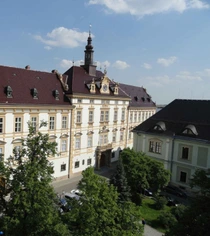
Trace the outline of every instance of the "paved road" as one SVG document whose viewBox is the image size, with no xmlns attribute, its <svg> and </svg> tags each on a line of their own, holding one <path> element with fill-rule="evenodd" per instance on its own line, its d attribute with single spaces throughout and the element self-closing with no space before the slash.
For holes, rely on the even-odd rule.
<svg viewBox="0 0 210 236">
<path fill-rule="evenodd" d="M 145 225 L 144 232 L 144 236 L 161 236 L 164 234 L 147 225 Z"/>
</svg>

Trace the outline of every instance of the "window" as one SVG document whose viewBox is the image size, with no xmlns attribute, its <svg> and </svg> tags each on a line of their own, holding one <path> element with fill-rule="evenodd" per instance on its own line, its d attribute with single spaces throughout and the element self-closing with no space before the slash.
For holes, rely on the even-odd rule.
<svg viewBox="0 0 210 236">
<path fill-rule="evenodd" d="M 93 123 L 94 111 L 93 110 L 89 110 L 89 123 Z"/>
<path fill-rule="evenodd" d="M 82 121 L 82 111 L 77 111 L 76 122 L 77 123 L 81 123 Z"/>
<path fill-rule="evenodd" d="M 145 119 L 145 112 L 142 112 L 142 121 L 146 120 Z"/>
<path fill-rule="evenodd" d="M 100 139 L 99 142 L 100 140 L 100 145 L 104 145 L 108 143 L 108 135 L 106 134 L 101 134 L 99 138 Z"/>
<path fill-rule="evenodd" d="M 54 130 L 55 128 L 55 117 L 50 117 L 50 124 L 49 128 L 50 130 Z"/>
<path fill-rule="evenodd" d="M 133 121 L 133 112 L 131 112 L 130 115 L 130 123 L 134 122 Z"/>
<path fill-rule="evenodd" d="M 141 112 L 139 112 L 138 115 L 138 122 L 142 121 L 141 120 Z"/>
<path fill-rule="evenodd" d="M 21 132 L 21 125 L 22 123 L 21 124 L 21 120 L 22 122 L 21 117 L 16 117 L 15 120 L 15 132 Z"/>
<path fill-rule="evenodd" d="M 187 147 L 182 147 L 182 159 L 184 159 L 188 160 L 189 152 L 189 148 Z"/>
<path fill-rule="evenodd" d="M 162 146 L 161 142 L 154 141 L 150 141 L 149 152 L 151 152 L 159 154 L 161 153 L 161 146 Z"/>
<path fill-rule="evenodd" d="M 123 141 L 124 139 L 124 131 L 120 131 L 120 141 Z"/>
<path fill-rule="evenodd" d="M 109 111 L 105 111 L 105 121 L 109 121 Z"/>
<path fill-rule="evenodd" d="M 128 139 L 132 139 L 132 133 L 133 132 L 129 131 Z"/>
<path fill-rule="evenodd" d="M 180 173 L 180 182 L 182 182 L 186 183 L 187 181 L 187 173 L 182 171 Z"/>
<path fill-rule="evenodd" d="M 61 172 L 66 170 L 66 164 L 61 164 Z"/>
<path fill-rule="evenodd" d="M 65 140 L 61 140 L 61 152 L 66 152 L 67 150 L 67 140 L 63 139 Z"/>
<path fill-rule="evenodd" d="M 90 104 L 93 104 L 94 102 L 94 100 L 92 99 L 90 99 Z"/>
<path fill-rule="evenodd" d="M 0 121 L 0 133 L 3 133 L 3 118 L 1 116 Z"/>
<path fill-rule="evenodd" d="M 2 161 L 3 157 L 3 149 L 4 148 L 0 147 L 0 161 Z"/>
<path fill-rule="evenodd" d="M 122 110 L 121 120 L 124 121 L 125 119 L 125 109 Z"/>
<path fill-rule="evenodd" d="M 62 116 L 62 129 L 66 129 L 67 127 L 67 116 Z"/>
<path fill-rule="evenodd" d="M 88 159 L 87 160 L 87 165 L 91 165 L 92 159 L 90 158 Z"/>
<path fill-rule="evenodd" d="M 82 99 L 78 99 L 78 103 L 82 103 Z"/>
<path fill-rule="evenodd" d="M 83 166 L 85 164 L 85 160 L 83 158 L 82 163 Z"/>
<path fill-rule="evenodd" d="M 109 104 L 111 102 L 108 100 L 103 100 L 102 99 L 101 104 Z"/>
<path fill-rule="evenodd" d="M 116 142 L 116 132 L 113 132 L 112 141 L 112 142 Z"/>
<path fill-rule="evenodd" d="M 79 161 L 76 161 L 75 164 L 75 168 L 79 168 L 79 163 L 80 165 Z"/>
<path fill-rule="evenodd" d="M 102 122 L 107 121 L 105 122 L 109 121 L 109 111 L 101 111 L 100 118 L 100 122 Z"/>
<path fill-rule="evenodd" d="M 93 140 L 92 137 L 93 139 L 92 135 L 89 135 L 87 139 L 87 146 L 88 148 L 92 147 Z"/>
<path fill-rule="evenodd" d="M 37 124 L 37 117 L 31 117 L 31 123 L 32 127 L 36 130 Z"/>
<path fill-rule="evenodd" d="M 116 106 L 118 103 L 118 101 L 115 101 Z"/>
<path fill-rule="evenodd" d="M 115 152 L 112 152 L 112 158 L 115 158 Z"/>
<path fill-rule="evenodd" d="M 137 122 L 137 112 L 135 112 L 134 115 L 134 122 Z"/>
<path fill-rule="evenodd" d="M 75 140 L 75 149 L 80 149 L 81 143 L 81 138 L 80 137 L 76 137 Z"/>
<path fill-rule="evenodd" d="M 116 110 L 114 110 L 114 121 L 117 121 L 118 119 L 118 111 Z"/>
</svg>

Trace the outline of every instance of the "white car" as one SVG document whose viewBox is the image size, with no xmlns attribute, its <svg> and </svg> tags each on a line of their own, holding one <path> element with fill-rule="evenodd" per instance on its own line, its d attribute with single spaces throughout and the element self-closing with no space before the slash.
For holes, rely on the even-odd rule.
<svg viewBox="0 0 210 236">
<path fill-rule="evenodd" d="M 82 191 L 78 189 L 73 189 L 72 191 L 71 189 L 71 193 L 75 194 L 79 196 L 80 196 L 82 195 Z"/>
</svg>

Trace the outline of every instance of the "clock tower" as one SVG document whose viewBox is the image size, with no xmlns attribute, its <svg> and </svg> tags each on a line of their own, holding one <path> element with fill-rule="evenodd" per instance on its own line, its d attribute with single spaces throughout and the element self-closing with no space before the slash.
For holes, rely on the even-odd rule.
<svg viewBox="0 0 210 236">
<path fill-rule="evenodd" d="M 96 76 L 96 67 L 93 63 L 93 57 L 94 49 L 93 51 L 92 40 L 91 33 L 89 30 L 89 36 L 87 40 L 87 45 L 86 45 L 84 53 L 85 53 L 84 58 L 84 65 L 82 67 L 87 71 L 89 75 L 94 76 Z"/>
</svg>

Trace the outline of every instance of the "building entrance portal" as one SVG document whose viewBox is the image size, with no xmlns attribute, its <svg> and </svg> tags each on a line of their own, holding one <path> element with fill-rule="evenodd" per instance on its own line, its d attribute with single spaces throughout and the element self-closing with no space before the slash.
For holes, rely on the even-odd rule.
<svg viewBox="0 0 210 236">
<path fill-rule="evenodd" d="M 97 156 L 96 169 L 100 169 L 102 167 L 106 166 L 110 166 L 111 164 L 112 147 L 110 144 L 104 147 L 98 147 L 96 151 Z"/>
</svg>

